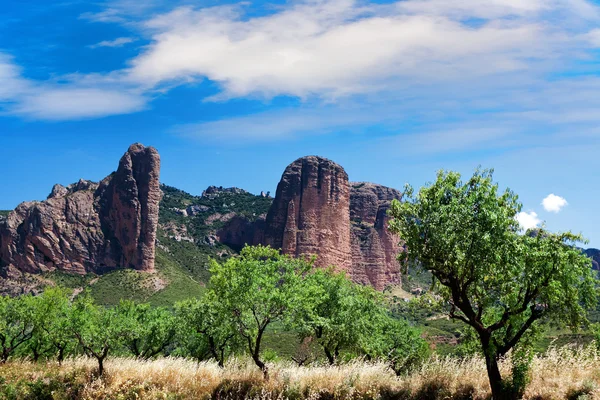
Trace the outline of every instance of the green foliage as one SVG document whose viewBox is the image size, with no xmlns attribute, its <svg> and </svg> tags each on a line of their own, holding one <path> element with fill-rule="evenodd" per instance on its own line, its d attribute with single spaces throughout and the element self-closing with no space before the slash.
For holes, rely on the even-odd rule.
<svg viewBox="0 0 600 400">
<path fill-rule="evenodd" d="M 210 295 L 216 299 L 215 305 L 219 313 L 223 313 L 246 343 L 249 352 L 256 365 L 267 375 L 267 368 L 261 356 L 262 339 L 269 324 L 277 321 L 286 322 L 290 321 L 306 302 L 302 285 L 302 278 L 312 267 L 312 263 L 302 259 L 295 259 L 282 255 L 276 250 L 269 247 L 257 246 L 246 246 L 238 257 L 234 257 L 221 264 L 215 261 L 211 265 Z"/>
<path fill-rule="evenodd" d="M 172 313 L 167 309 L 160 307 L 153 308 L 148 304 L 140 304 L 130 301 L 122 301 L 116 309 L 116 313 L 122 321 L 123 327 L 123 343 L 128 350 L 137 358 L 146 360 L 154 357 L 164 352 L 167 348 L 173 344 L 176 331 L 176 322 Z"/>
<path fill-rule="evenodd" d="M 48 358 L 55 356 L 60 364 L 64 359 L 74 348 L 76 344 L 73 336 L 71 332 L 69 321 L 71 312 L 70 301 L 66 290 L 58 287 L 48 287 L 42 294 L 32 298 L 32 313 L 34 325 L 32 337 L 27 343 L 27 347 L 26 352 L 31 355 L 33 361 L 38 361 L 41 357 Z"/>
<path fill-rule="evenodd" d="M 409 372 L 418 367 L 429 357 L 430 353 L 429 345 L 421 336 L 421 332 L 413 327 L 409 325 L 407 321 L 396 319 L 385 314 L 382 314 L 377 324 L 373 326 L 370 337 L 367 337 L 363 344 L 365 351 L 370 357 L 383 359 L 389 363 L 391 369 L 398 375 Z"/>
<path fill-rule="evenodd" d="M 32 338 L 34 332 L 35 326 L 33 299 L 32 295 L 26 295 L 21 297 L 13 298 L 6 296 L 0 296 L 0 362 L 4 363 L 11 357 L 18 348 Z"/>
<path fill-rule="evenodd" d="M 185 267 L 173 259 L 172 255 L 157 247 L 155 264 L 157 269 L 166 282 L 167 286 L 151 295 L 145 300 L 151 304 L 156 306 L 171 307 L 177 302 L 190 298 L 198 298 L 203 296 L 206 290 L 204 284 L 195 279 L 188 271 Z"/>
<path fill-rule="evenodd" d="M 361 344 L 370 340 L 374 326 L 383 310 L 383 297 L 371 288 L 358 285 L 350 281 L 342 274 L 336 274 L 332 269 L 315 271 L 306 277 L 303 290 L 305 298 L 310 299 L 297 315 L 296 325 L 300 332 L 302 338 L 313 337 L 322 348 L 330 364 L 334 364 L 343 348 L 356 350 Z"/>
<path fill-rule="evenodd" d="M 179 327 L 179 340 L 183 347 L 184 354 L 192 357 L 200 361 L 212 358 L 222 367 L 226 358 L 240 345 L 233 325 L 218 306 L 212 292 L 201 299 L 192 299 L 176 304 L 177 323 Z"/>
<path fill-rule="evenodd" d="M 73 334 L 86 355 L 95 358 L 98 363 L 98 375 L 102 375 L 104 370 L 103 363 L 107 356 L 121 345 L 127 332 L 128 327 L 123 318 L 115 308 L 111 309 L 96 305 L 90 296 L 87 295 L 78 297 L 72 306 L 72 311 L 70 317 L 70 328 Z"/>
<path fill-rule="evenodd" d="M 459 173 L 439 171 L 436 182 L 421 189 L 416 195 L 410 185 L 405 189 L 404 202 L 392 201 L 390 229 L 404 239 L 407 251 L 400 255 L 405 265 L 429 270 L 433 274 L 437 294 L 449 304 L 449 314 L 452 318 L 462 321 L 475 329 L 487 361 L 490 382 L 495 397 L 501 396 L 502 389 L 501 378 L 497 364 L 498 359 L 514 347 L 536 321 L 549 319 L 576 329 L 586 321 L 586 309 L 595 303 L 595 279 L 591 270 L 591 262 L 574 245 L 583 238 L 570 232 L 554 234 L 542 229 L 522 235 L 515 217 L 521 209 L 517 196 L 508 189 L 501 192 L 492 179 L 492 171 L 478 171 L 466 182 L 462 182 Z"/>
<path fill-rule="evenodd" d="M 121 300 L 133 300 L 139 302 L 145 301 L 152 293 L 151 289 L 145 286 L 145 279 L 148 275 L 139 271 L 128 269 L 123 269 L 110 272 L 99 277 L 94 283 L 89 286 L 89 293 L 96 303 L 105 306 L 117 306 Z"/>
</svg>

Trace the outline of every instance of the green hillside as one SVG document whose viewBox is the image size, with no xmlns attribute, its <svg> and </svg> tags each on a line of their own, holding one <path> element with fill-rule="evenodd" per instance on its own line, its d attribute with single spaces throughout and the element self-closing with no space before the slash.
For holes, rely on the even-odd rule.
<svg viewBox="0 0 600 400">
<path fill-rule="evenodd" d="M 241 216 L 251 221 L 266 213 L 273 199 L 253 195 L 244 191 L 237 193 L 220 192 L 206 197 L 195 196 L 170 186 L 162 185 L 163 197 L 160 205 L 159 224 L 157 235 L 158 244 L 155 264 L 157 273 L 153 274 L 132 270 L 119 270 L 98 276 L 91 274 L 84 276 L 55 272 L 44 274 L 38 286 L 42 287 L 53 283 L 73 289 L 77 292 L 88 291 L 97 302 L 108 306 L 118 304 L 121 299 L 128 299 L 150 303 L 154 305 L 169 306 L 181 300 L 202 295 L 209 278 L 208 265 L 211 258 L 222 260 L 236 254 L 235 250 L 210 238 L 233 216 Z M 197 206 L 203 211 L 187 216 L 181 212 L 189 206 Z"/>
</svg>

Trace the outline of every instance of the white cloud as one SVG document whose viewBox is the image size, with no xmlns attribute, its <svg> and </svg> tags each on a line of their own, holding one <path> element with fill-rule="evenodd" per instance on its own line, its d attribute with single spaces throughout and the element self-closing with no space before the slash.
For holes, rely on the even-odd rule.
<svg viewBox="0 0 600 400">
<path fill-rule="evenodd" d="M 374 93 L 386 88 L 393 82 L 423 83 L 457 81 L 467 82 L 475 77 L 529 71 L 545 63 L 555 63 L 558 58 L 567 58 L 590 44 L 582 35 L 587 32 L 585 20 L 594 14 L 584 7 L 598 9 L 581 0 L 467 0 L 456 2 L 437 0 L 407 0 L 388 5 L 379 5 L 351 0 L 312 0 L 294 2 L 274 13 L 263 16 L 246 16 L 243 6 L 223 6 L 208 8 L 181 7 L 152 19 L 144 24 L 152 35 L 152 42 L 146 51 L 132 61 L 131 78 L 152 85 L 172 81 L 205 78 L 220 83 L 223 89 L 220 98 L 289 95 L 305 98 L 312 96 L 335 98 L 360 93 Z M 564 23 L 548 24 L 546 18 L 560 16 Z M 478 18 L 483 20 L 475 26 L 471 21 Z"/>
<path fill-rule="evenodd" d="M 564 206 L 568 205 L 566 199 L 560 196 L 554 194 L 550 194 L 545 198 L 543 199 L 542 203 L 543 207 L 546 211 L 551 212 L 558 213 Z"/>
<path fill-rule="evenodd" d="M 28 95 L 21 98 L 19 104 L 12 108 L 12 112 L 37 119 L 50 120 L 63 120 L 96 118 L 111 115 L 125 114 L 143 110 L 146 106 L 146 101 L 144 97 L 122 91 L 92 88 L 61 87 L 43 90 L 35 95 Z"/>
<path fill-rule="evenodd" d="M 131 43 L 135 41 L 135 39 L 128 37 L 119 37 L 119 38 L 112 40 L 108 40 L 102 41 L 93 45 L 87 46 L 90 48 L 95 49 L 93 48 L 104 47 L 121 47 L 125 45 L 126 44 Z"/>
<path fill-rule="evenodd" d="M 181 126 L 174 131 L 205 137 L 218 128 L 232 137 L 238 135 L 233 123 L 246 123 L 248 137 L 278 138 L 308 131 L 325 131 L 380 122 L 392 131 L 402 129 L 397 122 L 410 118 L 435 124 L 444 118 L 477 120 L 473 126 L 428 126 L 421 131 L 432 139 L 441 138 L 430 152 L 446 146 L 462 150 L 462 145 L 483 146 L 505 137 L 509 131 L 496 125 L 506 117 L 515 130 L 551 119 L 556 123 L 596 123 L 600 102 L 596 96 L 599 79 L 593 78 L 587 82 L 575 75 L 560 75 L 565 71 L 581 72 L 578 60 L 590 59 L 597 33 L 599 7 L 586 0 L 406 0 L 385 4 L 359 0 L 293 0 L 259 12 L 246 2 L 214 7 L 180 7 L 164 11 L 188 0 L 138 2 L 134 0 L 108 0 L 99 12 L 82 14 L 81 18 L 93 21 L 125 24 L 150 42 L 136 57 L 127 61 L 128 68 L 108 73 L 58 76 L 46 82 L 23 79 L 15 64 L 0 64 L 0 100 L 14 103 L 5 111 L 23 113 L 36 118 L 75 118 L 131 112 L 141 109 L 149 94 L 167 91 L 175 86 L 206 79 L 217 83 L 220 90 L 211 99 L 227 100 L 231 98 L 293 96 L 316 108 L 325 108 L 327 112 L 276 113 L 277 124 L 272 124 L 262 115 Z M 65 104 L 83 111 L 57 111 L 53 100 L 65 96 L 77 101 Z M 97 43 L 92 47 L 125 45 L 130 37 Z M 346 107 L 348 103 L 361 105 L 350 115 Z M 81 94 L 93 92 L 99 97 L 96 102 Z M 564 78 L 547 80 L 549 73 Z M 265 124 L 267 133 L 262 134 L 260 124 Z M 580 102 L 589 97 L 584 110 Z"/>
<path fill-rule="evenodd" d="M 532 211 L 530 212 L 519 212 L 516 217 L 517 220 L 523 230 L 527 230 L 536 228 L 540 225 L 542 221 L 538 217 L 537 213 Z"/>
<path fill-rule="evenodd" d="M 35 119 L 50 120 L 65 120 L 103 117 L 110 115 L 130 113 L 146 108 L 147 98 L 136 89 L 113 81 L 107 78 L 95 79 L 91 76 L 84 77 L 72 76 L 71 79 L 60 83 L 51 81 L 37 81 L 23 78 L 19 69 L 9 57 L 0 53 L 0 102 L 3 106 L 5 113 L 13 114 Z"/>
<path fill-rule="evenodd" d="M 585 38 L 595 47 L 600 47 L 600 29 L 595 29 L 588 32 L 585 36 Z"/>
</svg>

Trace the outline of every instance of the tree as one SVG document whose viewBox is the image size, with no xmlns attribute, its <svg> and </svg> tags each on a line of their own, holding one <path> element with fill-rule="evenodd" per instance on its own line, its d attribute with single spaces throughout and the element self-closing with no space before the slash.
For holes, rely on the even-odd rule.
<svg viewBox="0 0 600 400">
<path fill-rule="evenodd" d="M 111 351 L 122 345 L 125 334 L 126 327 L 116 309 L 110 309 L 94 304 L 93 300 L 88 296 L 81 296 L 74 302 L 70 320 L 70 328 L 72 333 L 87 356 L 95 358 L 98 363 L 98 375 L 102 376 L 104 372 L 104 362 Z"/>
<path fill-rule="evenodd" d="M 41 314 L 46 315 L 42 328 L 46 338 L 54 349 L 58 363 L 61 364 L 69 351 L 73 351 L 75 345 L 70 323 L 72 310 L 70 301 L 65 290 L 58 288 L 48 288 L 40 297 Z"/>
<path fill-rule="evenodd" d="M 147 360 L 152 358 L 163 352 L 173 343 L 176 331 L 175 319 L 172 313 L 168 309 L 160 307 L 153 308 L 148 304 L 139 304 L 129 300 L 122 300 L 116 310 L 123 324 L 123 343 L 132 354 L 139 359 Z"/>
<path fill-rule="evenodd" d="M 32 338 L 28 343 L 27 347 L 32 355 L 35 362 L 42 356 L 49 356 L 56 355 L 58 361 L 61 365 L 66 353 L 73 343 L 73 339 L 69 327 L 70 301 L 65 290 L 57 287 L 52 287 L 44 290 L 42 294 L 32 298 L 32 311 L 34 326 Z"/>
<path fill-rule="evenodd" d="M 5 363 L 14 352 L 21 346 L 32 338 L 35 326 L 32 306 L 33 298 L 31 295 L 25 295 L 16 298 L 12 298 L 8 296 L 0 296 L 0 363 Z"/>
<path fill-rule="evenodd" d="M 226 315 L 222 312 L 213 298 L 213 293 L 209 292 L 201 299 L 192 299 L 178 303 L 176 307 L 176 314 L 180 331 L 180 336 L 186 351 L 199 361 L 210 358 L 214 358 L 220 367 L 224 366 L 225 359 L 234 349 L 238 347 L 234 325 L 229 322 Z"/>
<path fill-rule="evenodd" d="M 372 358 L 378 358 L 387 362 L 391 368 L 398 376 L 418 366 L 429 356 L 430 352 L 428 343 L 420 336 L 420 331 L 409 325 L 408 321 L 397 319 L 387 314 L 382 314 L 377 324 L 374 325 L 369 338 L 362 344 L 364 352 Z"/>
<path fill-rule="evenodd" d="M 526 332 L 540 321 L 550 319 L 576 329 L 586 321 L 586 308 L 595 303 L 595 281 L 591 269 L 591 262 L 574 245 L 583 238 L 570 232 L 555 234 L 542 229 L 521 234 L 516 217 L 522 207 L 516 195 L 508 189 L 500 193 L 490 170 L 478 171 L 464 184 L 457 172 L 438 172 L 436 182 L 420 189 L 416 195 L 411 187 L 407 185 L 403 202 L 393 201 L 389 212 L 391 216 L 390 229 L 402 238 L 406 249 L 400 256 L 400 260 L 430 271 L 435 279 L 435 291 L 448 303 L 450 317 L 463 322 L 475 330 L 485 357 L 488 376 L 494 400 L 510 397 L 498 368 L 498 360 L 517 344 Z"/>
<path fill-rule="evenodd" d="M 384 312 L 381 295 L 370 287 L 360 286 L 350 281 L 344 274 L 336 273 L 331 269 L 318 270 L 308 275 L 305 279 L 304 289 L 306 298 L 310 299 L 307 307 L 302 308 L 296 319 L 296 325 L 301 334 L 302 338 L 313 337 L 323 350 L 330 365 L 334 365 L 339 356 L 340 350 L 344 348 L 353 348 L 358 349 L 360 342 L 367 340 L 373 332 L 373 328 L 380 314 Z"/>
<path fill-rule="evenodd" d="M 248 246 L 243 249 L 238 257 L 232 257 L 222 264 L 213 260 L 211 264 L 210 295 L 214 297 L 219 312 L 223 314 L 246 343 L 250 355 L 255 363 L 263 372 L 264 376 L 268 379 L 268 369 L 261 355 L 262 340 L 267 327 L 274 322 L 279 321 L 284 322 L 289 321 L 297 310 L 304 302 L 302 290 L 302 276 L 312 269 L 312 263 L 302 259 L 295 259 L 279 254 L 278 250 L 262 246 Z"/>
</svg>

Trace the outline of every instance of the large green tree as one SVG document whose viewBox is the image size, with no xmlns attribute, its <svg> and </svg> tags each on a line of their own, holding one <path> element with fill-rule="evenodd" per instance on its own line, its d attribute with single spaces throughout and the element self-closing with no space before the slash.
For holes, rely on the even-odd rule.
<svg viewBox="0 0 600 400">
<path fill-rule="evenodd" d="M 268 378 L 268 369 L 261 354 L 262 343 L 266 329 L 274 322 L 288 322 L 306 301 L 302 287 L 302 278 L 312 267 L 312 263 L 280 254 L 278 250 L 262 246 L 246 246 L 238 257 L 232 257 L 224 263 L 212 262 L 210 270 L 212 274 L 210 281 L 210 296 L 214 296 L 214 303 L 245 342 L 249 353 L 255 363 L 263 372 L 264 376 Z"/>
<path fill-rule="evenodd" d="M 550 319 L 576 329 L 586 322 L 586 309 L 595 303 L 595 281 L 591 269 L 591 261 L 574 246 L 583 238 L 570 232 L 554 234 L 543 229 L 522 233 L 516 218 L 522 207 L 516 194 L 509 190 L 500 191 L 489 170 L 478 170 L 464 183 L 457 172 L 439 172 L 436 181 L 416 192 L 407 185 L 403 201 L 393 201 L 390 211 L 390 229 L 401 237 L 406 247 L 399 257 L 404 261 L 430 271 L 434 278 L 436 291 L 448 304 L 450 317 L 463 322 L 475 330 L 485 357 L 489 380 L 494 400 L 509 397 L 498 366 L 498 360 L 517 344 L 535 323 Z"/>
</svg>

